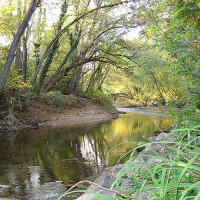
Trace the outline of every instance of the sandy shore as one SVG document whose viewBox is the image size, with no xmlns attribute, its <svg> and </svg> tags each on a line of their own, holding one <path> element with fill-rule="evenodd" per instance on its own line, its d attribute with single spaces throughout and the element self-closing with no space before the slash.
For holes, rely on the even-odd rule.
<svg viewBox="0 0 200 200">
<path fill-rule="evenodd" d="M 41 102 L 36 102 L 29 110 L 26 117 L 27 118 L 38 123 L 40 127 L 45 126 L 58 126 L 70 124 L 84 123 L 88 122 L 97 121 L 101 121 L 106 120 L 113 119 L 118 117 L 118 110 L 113 107 L 103 106 L 96 103 L 89 99 L 83 98 L 78 98 L 78 99 L 72 96 L 66 96 L 65 102 L 66 101 L 70 101 L 72 105 L 65 105 L 56 107 L 52 106 L 49 109 L 46 105 L 45 107 Z"/>
<path fill-rule="evenodd" d="M 26 112 L 22 112 L 16 111 L 14 114 L 20 122 L 17 124 L 10 125 L 4 121 L 0 121 L 0 131 L 3 133 L 11 131 L 15 131 L 25 129 L 38 129 L 39 127 L 50 126 L 60 126 L 70 124 L 87 123 L 87 122 L 108 120 L 117 118 L 119 111 L 114 107 L 110 105 L 101 105 L 97 103 L 93 100 L 84 98 L 80 98 L 69 95 L 62 95 L 62 101 L 63 101 L 61 105 L 57 105 L 56 102 L 51 100 L 52 99 L 38 98 L 33 100 L 31 105 Z"/>
</svg>

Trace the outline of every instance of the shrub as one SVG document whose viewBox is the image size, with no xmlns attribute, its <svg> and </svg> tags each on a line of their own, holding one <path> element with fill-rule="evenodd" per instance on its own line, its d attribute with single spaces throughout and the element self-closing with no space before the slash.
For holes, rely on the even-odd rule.
<svg viewBox="0 0 200 200">
<path fill-rule="evenodd" d="M 100 91 L 95 91 L 92 93 L 88 93 L 85 95 L 89 98 L 90 98 L 95 102 L 101 105 L 106 105 L 111 106 L 113 101 L 111 96 L 108 95 Z"/>
<path fill-rule="evenodd" d="M 43 95 L 47 97 L 51 99 L 49 100 L 52 100 L 53 103 L 58 106 L 63 105 L 64 102 L 61 94 L 59 91 L 51 91 L 46 93 Z"/>
</svg>

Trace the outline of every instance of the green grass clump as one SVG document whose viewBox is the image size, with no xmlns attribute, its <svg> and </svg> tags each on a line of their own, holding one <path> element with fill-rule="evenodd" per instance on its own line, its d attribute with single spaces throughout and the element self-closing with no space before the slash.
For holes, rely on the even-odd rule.
<svg viewBox="0 0 200 200">
<path fill-rule="evenodd" d="M 200 130 L 200 126 L 197 126 L 191 129 L 179 129 L 174 131 L 169 134 L 175 138 L 175 142 L 167 141 L 161 141 L 150 143 L 148 143 L 141 145 L 146 147 L 146 150 L 140 154 L 136 162 L 131 161 L 133 153 L 135 152 L 136 148 L 132 152 L 130 161 L 126 165 L 120 172 L 110 188 L 116 187 L 119 195 L 112 198 L 117 200 L 120 195 L 120 199 L 140 199 L 176 200 L 191 199 L 200 200 Z M 128 178 L 127 180 L 131 186 L 125 194 L 122 189 L 123 183 L 120 183 L 123 176 L 128 174 Z M 160 147 L 164 147 L 162 153 L 159 152 L 152 147 L 159 145 Z M 147 157 L 156 162 L 144 162 L 144 158 L 148 158 Z M 123 198 L 123 196 L 127 196 Z"/>
<path fill-rule="evenodd" d="M 141 200 L 145 199 L 154 200 L 200 200 L 200 126 L 197 126 L 193 128 L 178 129 L 171 132 L 166 139 L 173 138 L 173 140 L 165 141 L 156 141 L 147 143 L 143 143 L 134 148 L 130 153 L 130 160 L 126 163 L 124 168 L 120 171 L 110 187 L 111 190 L 115 190 L 117 192 L 112 197 L 96 194 L 96 198 L 103 197 L 103 199 L 116 200 Z M 95 192 L 82 190 L 82 191 L 70 191 L 64 194 L 60 199 L 68 194 L 76 192 L 85 192 L 95 194 Z M 140 153 L 137 157 L 135 157 L 137 148 L 145 146 L 145 150 Z M 126 182 L 128 182 L 129 187 L 123 187 Z"/>
</svg>

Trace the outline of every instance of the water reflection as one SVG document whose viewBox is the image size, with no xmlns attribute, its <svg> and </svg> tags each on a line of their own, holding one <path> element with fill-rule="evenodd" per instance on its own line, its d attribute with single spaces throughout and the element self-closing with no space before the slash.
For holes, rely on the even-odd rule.
<svg viewBox="0 0 200 200">
<path fill-rule="evenodd" d="M 134 145 L 126 142 L 142 141 L 153 135 L 155 130 L 162 129 L 166 129 L 171 125 L 172 118 L 161 115 L 147 115 L 144 113 L 130 113 L 125 115 L 121 115 L 119 119 L 103 122 L 99 122 L 59 127 L 45 128 L 35 131 L 31 131 L 24 133 L 16 133 L 0 138 L 0 197 L 12 197 L 20 199 L 55 199 L 66 190 L 66 185 L 74 183 L 84 179 L 94 180 L 97 175 L 102 171 L 105 166 L 106 157 L 110 149 L 119 144 L 124 143 L 113 150 L 109 157 L 107 165 L 114 165 L 119 158 L 126 152 L 131 149 Z M 70 199 L 76 199 L 73 195 Z"/>
</svg>

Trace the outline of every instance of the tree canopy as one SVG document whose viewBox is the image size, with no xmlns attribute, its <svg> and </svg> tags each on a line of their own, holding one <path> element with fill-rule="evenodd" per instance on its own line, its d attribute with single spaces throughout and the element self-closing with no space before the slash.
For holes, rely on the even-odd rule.
<svg viewBox="0 0 200 200">
<path fill-rule="evenodd" d="M 131 104 L 159 104 L 189 108 L 192 114 L 198 114 L 200 105 L 199 99 L 200 95 L 199 90 L 200 86 L 199 81 L 200 72 L 199 67 L 199 18 L 200 2 L 193 0 L 187 1 L 171 0 L 153 1 L 143 1 L 137 0 L 127 1 L 109 0 L 111 1 L 81 0 L 32 1 L 26 0 L 2 0 L 0 8 L 0 29 L 1 33 L 0 60 L 0 67 L 1 77 L 0 81 L 1 99 L 7 98 L 8 102 L 12 99 L 24 105 L 34 96 L 42 95 L 48 92 L 57 91 L 63 94 L 71 94 L 77 96 L 87 96 L 104 94 L 119 102 L 125 101 Z M 139 28 L 140 33 L 135 34 Z"/>
</svg>

